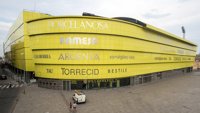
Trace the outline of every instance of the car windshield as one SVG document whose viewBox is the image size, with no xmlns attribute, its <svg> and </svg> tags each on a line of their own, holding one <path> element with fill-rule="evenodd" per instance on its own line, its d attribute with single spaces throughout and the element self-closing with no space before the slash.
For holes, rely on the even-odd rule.
<svg viewBox="0 0 200 113">
<path fill-rule="evenodd" d="M 76 93 L 79 95 L 83 95 L 83 93 L 79 92 L 80 93 Z"/>
<path fill-rule="evenodd" d="M 84 95 L 84 92 L 80 91 L 75 90 L 77 91 L 74 92 L 78 94 L 76 95 Z"/>
</svg>

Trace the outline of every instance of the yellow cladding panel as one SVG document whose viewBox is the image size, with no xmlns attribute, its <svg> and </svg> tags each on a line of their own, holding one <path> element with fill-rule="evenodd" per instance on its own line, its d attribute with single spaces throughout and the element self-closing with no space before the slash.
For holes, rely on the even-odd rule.
<svg viewBox="0 0 200 113">
<path fill-rule="evenodd" d="M 11 50 L 15 50 L 24 48 L 24 42 L 19 41 L 18 43 L 12 45 Z M 23 39 L 22 37 L 21 39 Z"/>
<path fill-rule="evenodd" d="M 23 60 L 25 59 L 22 60 L 12 59 L 12 62 L 14 66 L 15 67 L 22 70 L 30 71 L 34 71 L 34 65 L 33 60 Z"/>
<path fill-rule="evenodd" d="M 32 59 L 32 50 L 29 48 L 20 48 L 22 49 L 17 49 L 12 51 L 12 55 L 13 57 L 11 58 L 16 59 L 21 59 L 19 60 L 28 59 Z"/>
<path fill-rule="evenodd" d="M 49 15 L 44 14 L 31 12 L 25 11 L 20 15 L 20 16 L 13 26 L 11 28 L 9 32 L 9 33 L 8 37 L 9 36 L 6 41 L 5 46 L 6 47 L 10 44 L 12 43 L 13 45 L 13 43 L 24 42 L 24 36 L 27 31 L 26 23 L 23 23 L 31 19 L 41 18 L 42 17 L 46 17 Z"/>
<path fill-rule="evenodd" d="M 182 68 L 187 67 L 191 67 L 192 64 L 193 66 L 193 62 L 187 62 L 183 63 L 164 63 L 152 64 L 148 64 L 128 65 L 36 65 L 35 70 L 37 78 L 38 77 L 46 78 L 65 79 L 96 79 L 113 78 L 117 78 L 133 76 L 143 74 L 156 72 L 169 70 Z"/>
<path fill-rule="evenodd" d="M 29 35 L 37 34 L 52 33 L 61 33 L 65 32 L 82 33 L 90 33 L 109 34 L 120 35 L 132 37 L 136 37 L 136 38 L 148 40 L 158 42 L 160 43 L 173 45 L 178 47 L 191 49 L 195 51 L 197 47 L 192 44 L 184 43 L 176 39 L 170 38 L 158 33 L 151 31 L 150 33 L 149 30 L 142 27 L 137 26 L 129 23 L 108 19 L 103 19 L 91 17 L 59 17 L 55 18 L 51 17 L 53 18 L 48 18 L 40 20 L 32 21 L 31 20 L 28 24 Z"/>
<path fill-rule="evenodd" d="M 183 42 L 187 42 L 189 44 L 193 44 L 191 45 L 197 46 L 197 45 L 187 40 L 182 38 L 183 37 L 179 37 L 175 35 L 161 29 L 155 27 L 151 25 L 147 24 L 146 28 L 150 30 L 150 34 L 152 31 L 158 32 L 162 34 L 168 35 L 167 36 L 178 40 Z"/>
<path fill-rule="evenodd" d="M 16 68 L 28 71 L 34 71 L 34 64 L 32 58 L 32 50 L 29 48 L 25 48 L 23 47 L 24 43 L 23 42 L 19 42 L 17 43 L 12 45 L 11 48 L 11 60 L 8 55 L 7 58 L 9 61 L 10 59 L 12 63 Z"/>
<path fill-rule="evenodd" d="M 24 28 L 23 27 L 25 26 L 21 25 L 18 29 L 17 27 L 15 31 L 13 31 L 13 32 L 7 39 L 5 43 L 5 47 L 10 46 L 12 44 L 18 43 L 19 42 L 23 42 L 24 36 L 23 38 L 24 34 Z"/>
<path fill-rule="evenodd" d="M 29 47 L 27 48 L 32 47 L 30 45 L 31 41 L 30 43 L 30 37 L 27 35 L 25 35 L 24 38 L 24 47 Z"/>
<path fill-rule="evenodd" d="M 192 62 L 194 61 L 194 57 L 188 56 L 169 55 L 159 54 L 148 53 L 138 52 L 116 51 L 90 50 L 42 50 L 38 51 L 33 51 L 34 55 L 34 59 L 35 63 L 46 64 L 124 64 L 143 63 L 152 63 L 171 62 L 184 62 L 188 61 Z"/>
<path fill-rule="evenodd" d="M 37 12 L 23 11 L 24 18 L 23 18 L 25 22 L 31 20 L 39 18 L 49 17 L 50 15 Z"/>
<path fill-rule="evenodd" d="M 23 59 L 24 60 L 12 59 L 12 63 L 14 66 L 15 67 L 22 70 L 25 70 L 25 60 Z"/>
<path fill-rule="evenodd" d="M 23 17 L 24 21 L 24 34 L 27 35 L 29 35 L 27 33 L 29 32 L 27 28 L 27 21 L 40 18 L 49 17 L 50 15 L 37 12 L 23 11 L 24 19 Z M 27 46 L 27 44 L 29 43 L 25 43 L 26 48 Z M 29 37 L 24 38 L 27 39 L 29 39 Z"/>
<path fill-rule="evenodd" d="M 134 34 L 134 36 L 144 36 L 144 32 L 143 29 L 136 26 L 131 25 L 113 21 L 104 20 L 85 18 L 56 18 L 54 19 L 48 19 L 32 22 L 31 22 L 28 24 L 29 34 L 47 33 L 64 32 L 78 32 L 103 33 L 103 32 L 111 34 L 120 34 L 124 27 L 126 30 L 126 34 Z"/>
<path fill-rule="evenodd" d="M 197 46 L 187 44 L 177 40 L 177 39 L 170 38 L 169 36 L 163 35 L 160 34 L 153 31 L 146 30 L 146 37 L 150 38 L 154 37 L 155 40 L 151 40 L 153 41 L 160 42 L 164 44 L 171 45 L 183 48 L 188 49 L 195 51 L 197 50 Z"/>
<path fill-rule="evenodd" d="M 35 67 L 34 62 L 31 58 L 31 60 L 25 60 L 26 62 L 26 71 L 35 71 Z"/>
<path fill-rule="evenodd" d="M 53 35 L 42 35 L 32 36 L 30 39 L 32 45 L 31 46 L 33 50 L 36 49 L 84 49 L 103 49 L 120 50 L 139 51 L 151 52 L 156 53 L 176 54 L 183 55 L 188 55 L 195 56 L 196 52 L 195 51 L 187 50 L 183 49 L 156 43 L 136 39 L 132 38 L 128 38 L 120 36 L 105 35 L 91 34 L 55 34 Z M 68 40 L 73 40 L 71 41 Z"/>
</svg>

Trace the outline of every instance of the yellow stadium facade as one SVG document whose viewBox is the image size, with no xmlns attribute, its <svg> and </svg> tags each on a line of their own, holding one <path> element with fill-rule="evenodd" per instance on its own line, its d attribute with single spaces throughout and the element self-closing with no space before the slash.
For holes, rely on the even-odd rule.
<svg viewBox="0 0 200 113">
<path fill-rule="evenodd" d="M 31 78 L 36 77 L 38 81 L 38 86 L 57 89 L 88 89 L 106 87 L 117 87 L 134 84 L 157 78 L 173 71 L 190 71 L 193 64 L 196 53 L 197 46 L 191 42 L 152 26 L 130 18 L 107 18 L 87 15 L 81 16 L 53 16 L 35 12 L 23 11 L 11 28 L 7 39 L 4 44 L 5 55 L 7 63 L 12 67 L 14 71 L 18 73 L 21 78 L 28 82 Z"/>
</svg>

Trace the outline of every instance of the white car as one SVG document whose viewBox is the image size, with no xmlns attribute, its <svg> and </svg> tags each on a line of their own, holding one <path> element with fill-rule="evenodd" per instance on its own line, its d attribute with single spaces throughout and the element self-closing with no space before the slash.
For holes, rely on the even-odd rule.
<svg viewBox="0 0 200 113">
<path fill-rule="evenodd" d="M 75 91 L 75 92 L 72 97 L 74 101 L 78 104 L 81 103 L 85 103 L 86 101 L 86 96 L 83 92 L 79 91 Z"/>
</svg>

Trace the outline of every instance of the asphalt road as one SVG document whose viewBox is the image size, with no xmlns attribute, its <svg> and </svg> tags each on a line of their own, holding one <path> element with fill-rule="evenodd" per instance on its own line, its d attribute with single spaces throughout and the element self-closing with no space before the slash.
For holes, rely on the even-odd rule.
<svg viewBox="0 0 200 113">
<path fill-rule="evenodd" d="M 14 108 L 17 101 L 17 97 L 20 91 L 20 88 L 11 88 L 7 89 L 1 89 L 0 92 L 0 112 L 3 113 L 12 113 L 12 111 Z"/>
<path fill-rule="evenodd" d="M 14 86 L 13 82 L 16 82 L 14 81 L 13 81 L 9 76 L 7 80 L 0 80 L 0 113 L 12 113 L 12 111 L 14 108 L 16 104 L 18 95 L 20 91 L 21 87 L 14 87 L 16 86 L 20 86 L 16 84 Z M 4 73 L 0 67 L 0 74 L 4 74 Z M 9 87 L 9 82 L 10 84 L 11 82 L 13 87 Z"/>
</svg>

